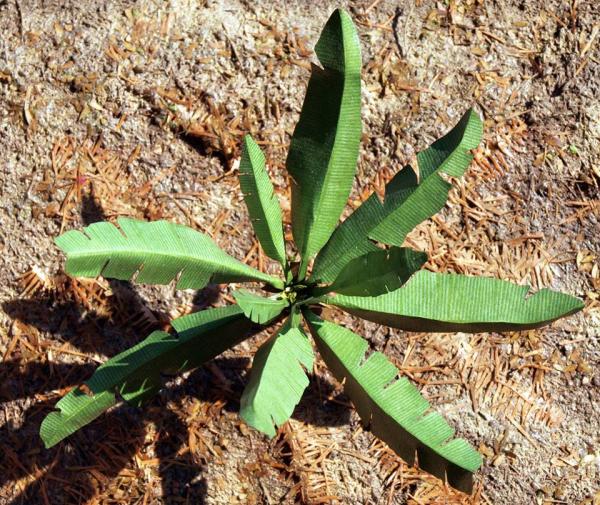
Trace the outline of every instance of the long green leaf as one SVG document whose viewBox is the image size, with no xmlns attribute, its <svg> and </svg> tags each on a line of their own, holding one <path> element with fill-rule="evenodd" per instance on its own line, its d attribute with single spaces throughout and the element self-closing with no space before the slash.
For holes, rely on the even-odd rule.
<svg viewBox="0 0 600 505">
<path fill-rule="evenodd" d="M 530 295 L 530 288 L 492 278 L 472 277 L 456 274 L 440 274 L 423 270 L 418 272 L 401 288 L 386 294 L 371 298 L 341 295 L 325 297 L 324 301 L 340 307 L 356 316 L 382 324 L 410 331 L 445 332 L 459 331 L 466 332 L 508 331 L 536 328 L 547 324 L 559 318 L 575 313 L 583 308 L 583 303 L 575 297 L 546 289 Z"/>
<path fill-rule="evenodd" d="M 326 243 L 337 223 L 349 195 L 355 171 L 361 132 L 360 101 L 360 77 L 361 59 L 359 39 L 349 14 L 338 9 L 331 15 L 315 47 L 315 51 L 323 67 L 313 66 L 311 76 L 301 114 L 293 135 L 287 160 L 287 168 L 291 176 L 292 196 L 292 229 L 295 242 L 301 254 L 300 279 L 304 277 L 308 261 Z"/>
<path fill-rule="evenodd" d="M 442 479 L 446 478 L 453 487 L 470 493 L 472 485 L 472 474 L 481 464 L 481 455 L 464 440 L 459 438 L 452 439 L 454 431 L 439 414 L 429 411 L 430 405 L 421 395 L 415 386 L 404 377 L 398 377 L 399 371 L 382 353 L 376 352 L 368 355 L 368 343 L 363 338 L 347 329 L 321 319 L 307 310 L 305 314 L 319 351 L 327 365 L 337 379 L 344 384 L 344 390 L 355 406 L 362 420 L 376 436 L 385 442 L 409 464 L 414 464 L 416 454 L 421 468 Z"/>
<path fill-rule="evenodd" d="M 237 305 L 221 308 L 204 310 L 172 321 L 172 325 L 178 334 L 173 335 L 162 331 L 155 331 L 142 342 L 112 358 L 98 368 L 89 380 L 85 382 L 90 394 L 76 387 L 56 404 L 58 411 L 50 413 L 42 422 L 40 434 L 47 448 L 51 447 L 90 422 L 117 403 L 119 396 L 131 404 L 139 405 L 162 387 L 162 374 L 168 373 L 173 374 L 192 369 L 211 359 L 255 333 L 261 330 L 244 316 L 242 311 Z"/>
<path fill-rule="evenodd" d="M 72 230 L 58 237 L 55 242 L 67 254 L 66 271 L 71 275 L 83 277 L 94 277 L 101 275 L 110 278 L 129 280 L 137 273 L 136 281 L 141 283 L 158 284 L 168 284 L 181 273 L 177 285 L 180 289 L 200 289 L 209 283 L 234 282 L 253 280 L 264 281 L 282 289 L 282 281 L 242 263 L 222 251 L 208 236 L 187 227 L 165 221 L 147 222 L 120 217 L 118 227 L 108 222 L 95 223 L 79 231 Z"/>
<path fill-rule="evenodd" d="M 410 276 L 420 269 L 427 260 L 427 254 L 406 248 L 393 247 L 389 249 L 373 251 L 351 261 L 345 266 L 331 286 L 320 288 L 320 292 L 333 292 L 340 294 L 354 296 L 375 296 L 398 289 L 408 280 Z"/>
<path fill-rule="evenodd" d="M 305 372 L 312 370 L 314 357 L 312 347 L 307 337 L 300 328 L 296 328 L 288 321 L 280 331 L 259 348 L 255 356 L 253 363 L 249 381 L 242 395 L 240 414 L 242 418 L 249 425 L 271 437 L 275 436 L 276 432 L 275 427 L 279 427 L 287 421 L 293 412 L 309 382 Z"/>
<path fill-rule="evenodd" d="M 482 133 L 482 125 L 478 115 L 472 110 L 468 110 L 462 117 L 456 126 L 445 136 L 417 155 L 419 178 L 410 164 L 403 168 L 386 186 L 384 203 L 380 202 L 378 196 L 374 193 L 342 223 L 336 229 L 330 239 L 315 259 L 311 279 L 322 282 L 332 282 L 346 264 L 351 260 L 377 248 L 370 240 L 374 240 L 390 245 L 401 246 L 409 232 L 422 221 L 432 216 L 444 206 L 451 185 L 439 175 L 443 174 L 458 177 L 464 173 L 473 157 L 468 151 L 478 146 Z"/>
<path fill-rule="evenodd" d="M 432 144 L 429 148 L 417 155 L 419 171 L 419 180 L 408 181 L 409 170 L 401 184 L 391 183 L 386 190 L 386 198 L 384 202 L 384 212 L 386 216 L 369 234 L 369 238 L 391 245 L 401 246 L 409 232 L 420 223 L 437 213 L 445 205 L 451 185 L 442 178 L 441 174 L 456 177 L 462 176 L 468 167 L 473 157 L 470 151 L 479 145 L 483 132 L 483 125 L 477 113 L 470 109 L 462 117 L 456 126 L 446 135 Z"/>
<path fill-rule="evenodd" d="M 279 262 L 285 269 L 286 265 L 286 258 L 281 209 L 265 166 L 265 157 L 260 148 L 250 135 L 245 135 L 244 142 L 239 170 L 240 174 L 240 184 L 253 226 L 257 236 L 266 254 Z"/>
<path fill-rule="evenodd" d="M 288 300 L 281 298 L 267 298 L 254 294 L 244 288 L 233 293 L 234 297 L 247 318 L 258 324 L 266 324 L 278 316 L 289 304 Z"/>
</svg>

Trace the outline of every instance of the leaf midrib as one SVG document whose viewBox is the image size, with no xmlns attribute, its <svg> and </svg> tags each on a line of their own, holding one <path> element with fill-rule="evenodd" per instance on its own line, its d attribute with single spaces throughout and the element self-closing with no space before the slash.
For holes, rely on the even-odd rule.
<svg viewBox="0 0 600 505">
<path fill-rule="evenodd" d="M 429 443 L 423 439 L 413 427 L 422 422 L 426 415 L 420 414 L 412 414 L 409 419 L 402 423 L 395 418 L 388 410 L 385 404 L 385 398 L 386 390 L 378 387 L 370 393 L 362 383 L 367 380 L 364 376 L 364 365 L 358 365 L 356 375 L 353 375 L 344 363 L 338 358 L 345 370 L 347 378 L 353 379 L 363 392 L 363 394 L 373 401 L 381 411 L 391 418 L 414 438 L 425 445 L 448 461 L 460 467 L 472 472 L 476 470 L 479 466 L 472 469 L 464 467 L 466 466 L 462 460 L 453 457 L 452 450 L 447 452 L 446 447 L 450 441 L 457 439 L 452 435 L 441 443 Z M 430 404 L 429 409 L 432 409 Z"/>
<path fill-rule="evenodd" d="M 115 247 L 107 249 L 94 249 L 93 251 L 79 252 L 71 252 L 67 253 L 67 259 L 77 257 L 113 256 L 126 254 L 130 252 L 141 255 L 145 254 L 159 257 L 188 259 L 193 263 L 204 263 L 212 267 L 216 266 L 219 270 L 210 274 L 213 275 L 216 273 L 223 273 L 223 264 L 207 258 L 202 258 L 181 253 L 175 252 L 168 253 L 160 251 L 145 249 L 125 249 L 118 245 L 116 250 Z M 236 268 L 242 266 L 251 270 L 248 274 L 256 272 L 258 274 L 255 278 L 268 282 L 276 287 L 283 286 L 283 280 L 249 266 L 232 257 L 230 259 L 236 262 Z M 141 261 L 137 271 L 141 271 L 145 262 Z M 219 252 L 226 254 L 220 248 Z M 107 264 L 112 260 L 109 257 Z M 103 270 L 107 267 L 105 263 Z M 186 269 L 182 267 L 181 271 Z M 241 276 L 244 273 L 240 272 Z"/>
</svg>

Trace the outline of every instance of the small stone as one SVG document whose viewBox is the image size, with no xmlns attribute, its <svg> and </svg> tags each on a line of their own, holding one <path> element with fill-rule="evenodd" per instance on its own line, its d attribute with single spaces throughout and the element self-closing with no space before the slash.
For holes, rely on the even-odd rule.
<svg viewBox="0 0 600 505">
<path fill-rule="evenodd" d="M 557 486 L 559 487 L 556 487 L 553 494 L 554 498 L 560 500 L 564 499 L 566 495 L 565 492 L 564 488 L 561 486 Z"/>
</svg>

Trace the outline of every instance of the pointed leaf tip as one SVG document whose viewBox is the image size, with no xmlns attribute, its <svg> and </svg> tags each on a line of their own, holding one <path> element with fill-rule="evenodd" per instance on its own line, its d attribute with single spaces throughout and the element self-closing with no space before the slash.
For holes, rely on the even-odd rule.
<svg viewBox="0 0 600 505">
<path fill-rule="evenodd" d="M 245 135 L 243 143 L 243 147 L 239 170 L 240 185 L 249 214 L 256 234 L 263 249 L 268 256 L 276 260 L 285 268 L 286 264 L 286 257 L 281 208 L 266 168 L 266 159 L 261 149 L 250 135 Z"/>
</svg>

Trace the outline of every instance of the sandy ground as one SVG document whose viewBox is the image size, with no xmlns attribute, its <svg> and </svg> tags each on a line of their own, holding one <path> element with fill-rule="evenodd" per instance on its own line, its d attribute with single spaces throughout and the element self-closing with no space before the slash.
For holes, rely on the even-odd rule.
<svg viewBox="0 0 600 505">
<path fill-rule="evenodd" d="M 124 349 L 178 313 L 232 301 L 226 287 L 184 293 L 117 282 L 75 282 L 61 275 L 62 259 L 51 240 L 63 230 L 122 215 L 148 219 L 167 218 L 209 232 L 226 251 L 256 266 L 271 269 L 252 234 L 235 175 L 240 136 L 249 131 L 264 144 L 282 204 L 289 221 L 289 198 L 284 162 L 289 137 L 298 115 L 318 33 L 336 4 L 331 2 L 157 1 L 121 2 L 0 0 L 0 371 L 0 503 L 378 503 L 538 503 L 591 504 L 600 501 L 599 385 L 600 337 L 600 100 L 600 14 L 591 1 L 344 2 L 356 21 L 362 41 L 364 134 L 356 184 L 349 205 L 355 206 L 456 121 L 464 109 L 474 104 L 486 121 L 486 136 L 475 162 L 441 214 L 412 233 L 407 244 L 430 252 L 429 269 L 491 276 L 563 290 L 586 300 L 584 312 L 539 331 L 499 335 L 408 335 L 332 313 L 388 355 L 458 431 L 481 451 L 485 459 L 472 496 L 464 495 L 404 463 L 368 433 L 321 362 L 317 362 L 308 392 L 291 420 L 271 442 L 240 422 L 236 413 L 252 354 L 266 335 L 250 340 L 184 379 L 175 379 L 144 410 L 120 406 L 50 451 L 44 449 L 37 435 L 40 421 L 62 395 L 89 376 L 98 363 Z"/>
</svg>

